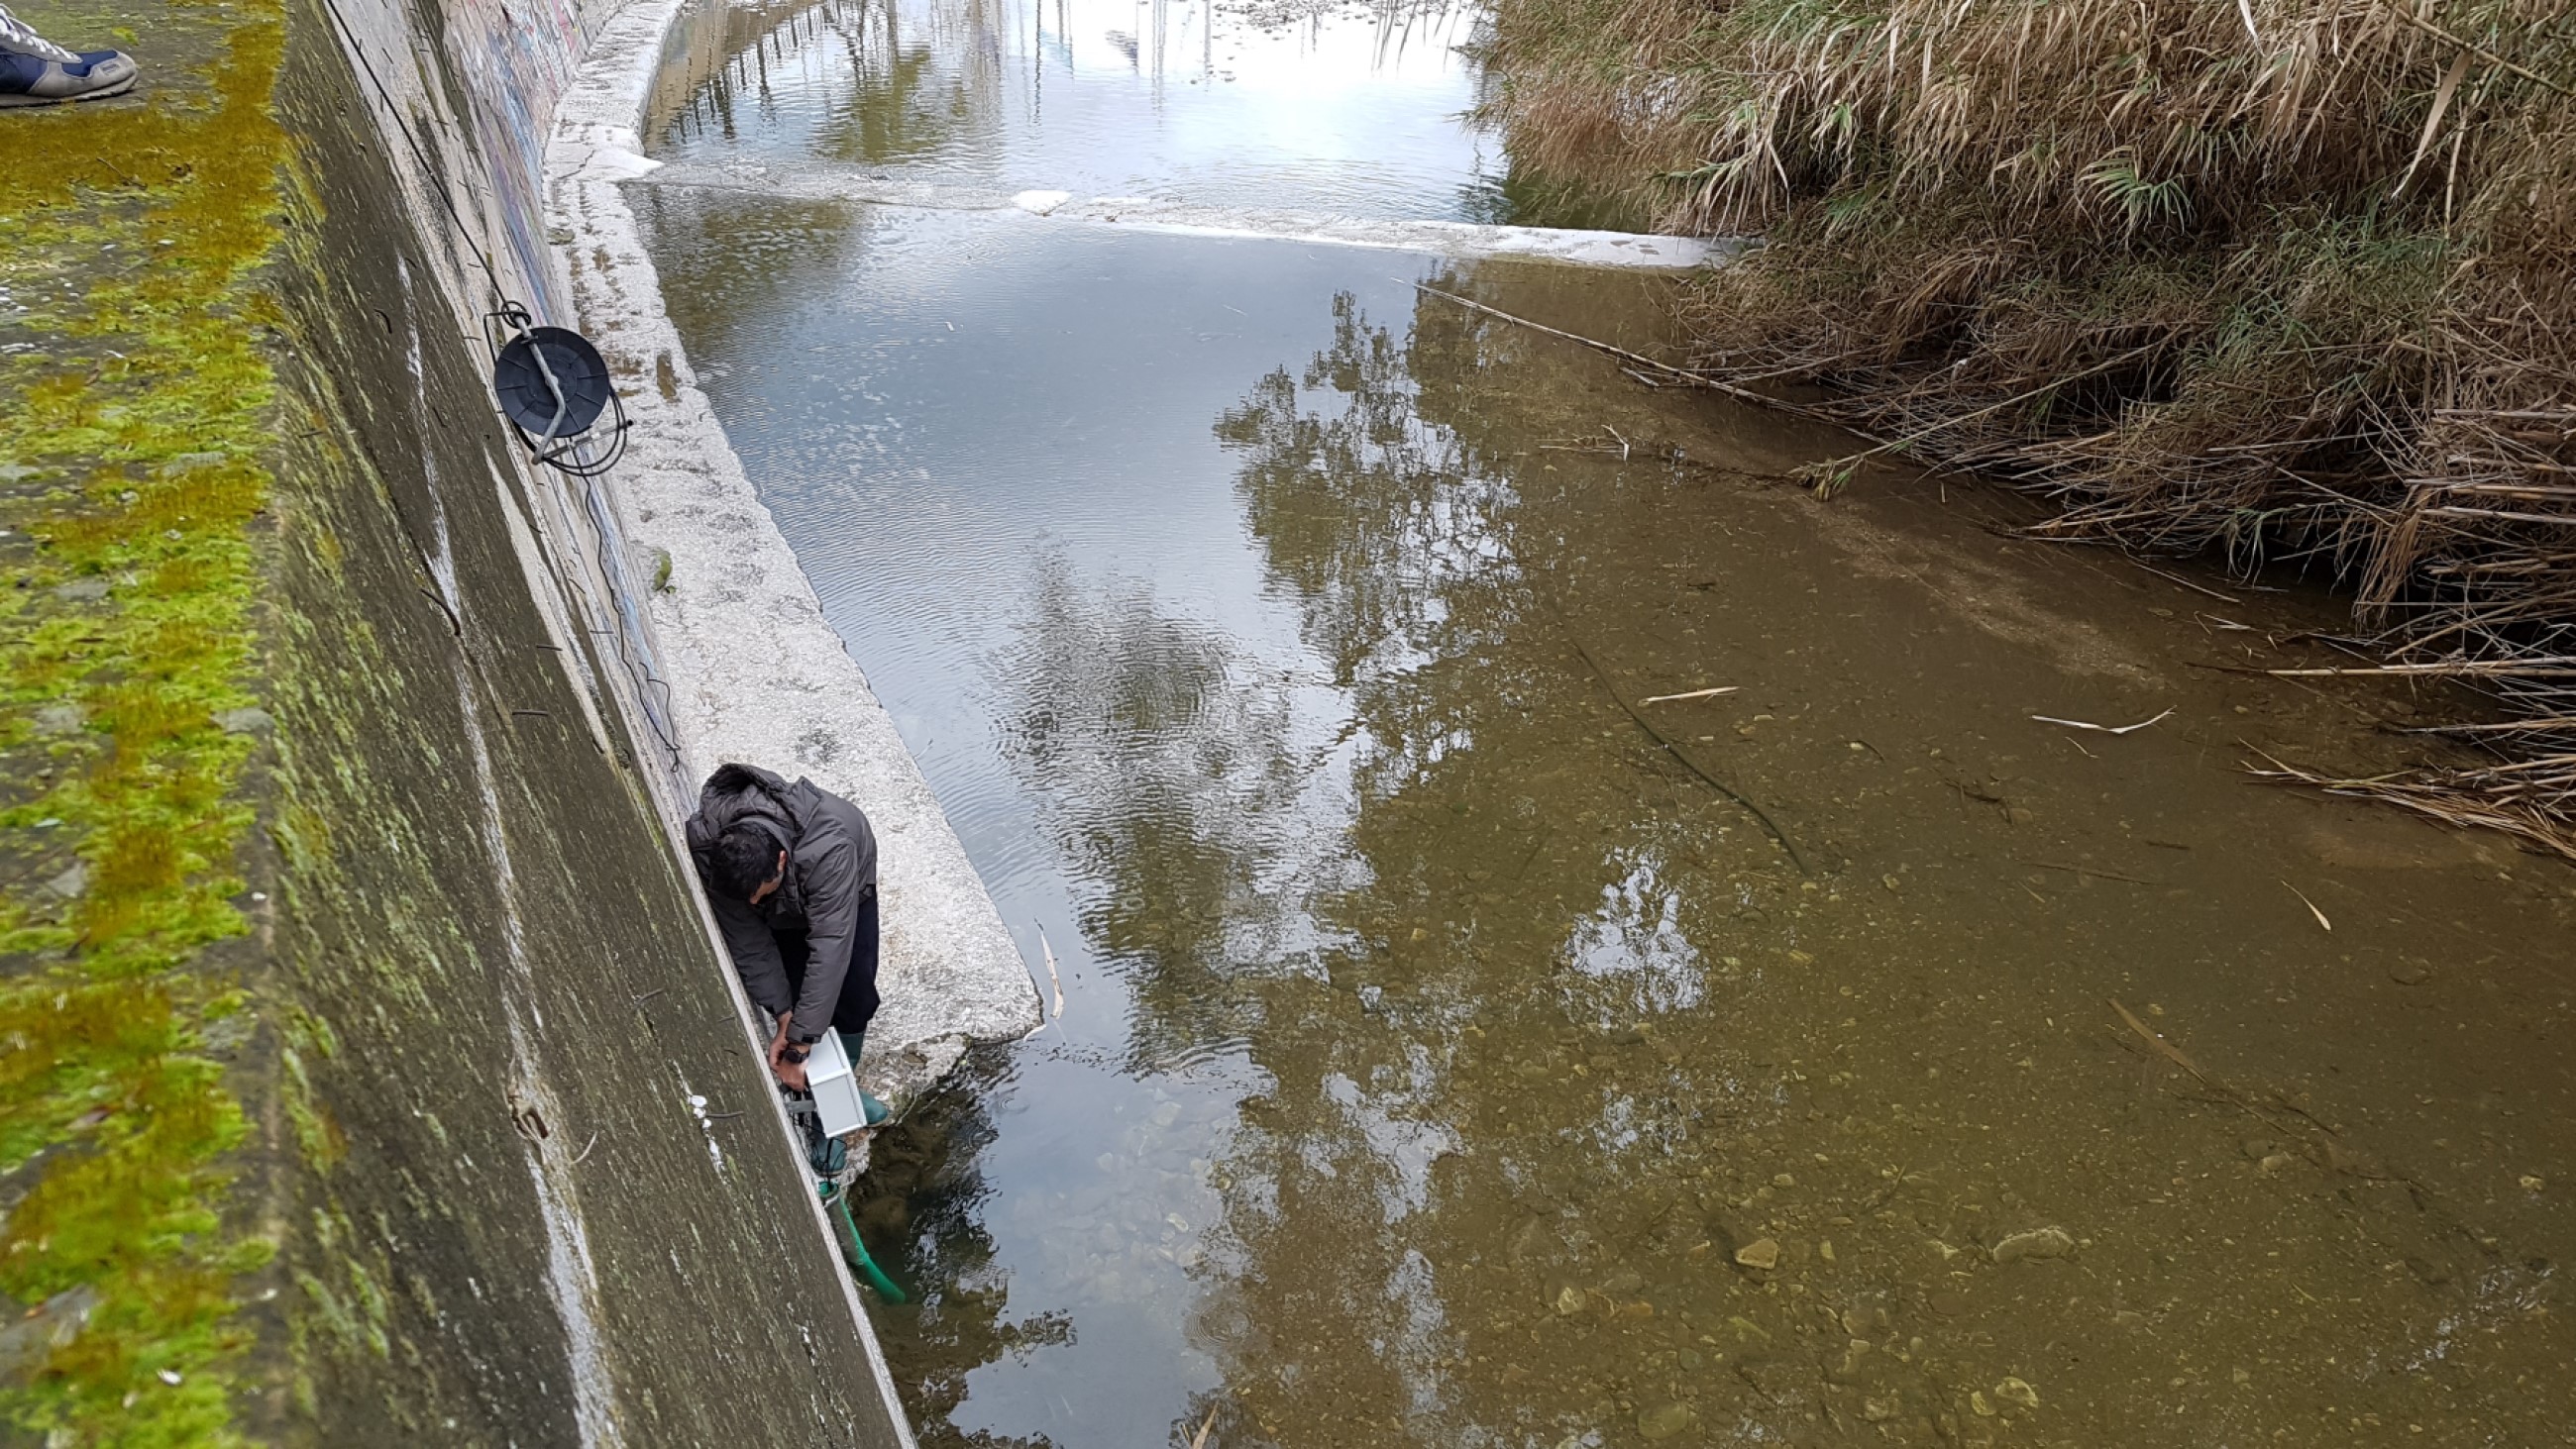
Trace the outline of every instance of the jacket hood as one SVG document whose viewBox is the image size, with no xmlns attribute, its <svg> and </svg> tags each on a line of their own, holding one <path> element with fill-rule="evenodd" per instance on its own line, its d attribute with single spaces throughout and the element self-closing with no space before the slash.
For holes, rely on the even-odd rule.
<svg viewBox="0 0 2576 1449">
<path fill-rule="evenodd" d="M 753 824 L 773 836 L 780 847 L 792 853 L 802 833 L 789 802 L 791 787 L 783 777 L 756 766 L 726 762 L 710 775 L 702 790 L 698 811 L 687 823 L 688 844 L 703 879 L 707 876 L 710 851 L 716 839 L 738 825 Z"/>
</svg>

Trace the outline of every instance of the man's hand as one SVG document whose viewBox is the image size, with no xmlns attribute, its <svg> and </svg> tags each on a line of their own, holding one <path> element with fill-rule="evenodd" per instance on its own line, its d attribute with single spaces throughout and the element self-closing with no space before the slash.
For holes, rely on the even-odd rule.
<svg viewBox="0 0 2576 1449">
<path fill-rule="evenodd" d="M 792 1023 L 792 1013 L 782 1013 L 777 1019 L 776 1031 L 768 1049 L 769 1066 L 778 1081 L 792 1090 L 803 1091 L 808 1089 L 806 1070 L 803 1064 L 787 1062 L 784 1056 Z"/>
</svg>

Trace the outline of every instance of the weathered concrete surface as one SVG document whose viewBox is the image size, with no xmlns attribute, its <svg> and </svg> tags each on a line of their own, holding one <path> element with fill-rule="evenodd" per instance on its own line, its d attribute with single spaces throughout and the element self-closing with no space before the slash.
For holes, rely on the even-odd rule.
<svg viewBox="0 0 2576 1449">
<path fill-rule="evenodd" d="M 288 1176 L 278 1338 L 290 1351 L 252 1423 L 276 1436 L 340 1442 L 904 1442 L 879 1400 L 872 1350 L 767 1104 L 770 1095 L 614 702 L 590 692 L 615 663 L 573 631 L 537 540 L 543 510 L 489 410 L 480 372 L 384 166 L 359 83 L 318 25 L 301 28 L 281 96 L 325 210 L 319 231 L 280 289 L 297 347 L 285 367 L 292 421 L 277 511 L 273 678 L 277 964 L 316 1045 L 301 1063 L 332 1153 Z"/>
<path fill-rule="evenodd" d="M 671 323 L 620 184 L 650 170 L 635 130 L 667 46 L 688 43 L 670 28 L 679 0 L 640 0 L 603 25 L 561 106 L 548 155 L 548 219 L 564 250 L 582 323 L 622 374 L 634 424 L 628 461 L 617 470 L 614 492 L 635 546 L 669 562 L 667 585 L 652 593 L 652 625 L 670 680 L 673 721 L 693 777 L 737 758 L 808 776 L 864 806 L 880 836 L 884 932 L 881 1014 L 869 1033 L 862 1078 L 898 1105 L 951 1068 L 967 1042 L 1021 1036 L 1040 1022 L 1035 984 L 994 905 L 891 720 L 826 619 L 807 578 L 722 434 Z"/>
<path fill-rule="evenodd" d="M 0 1344 L 0 1442 L 123 1443 L 910 1444 L 867 1324 L 779 1115 L 728 971 L 669 838 L 670 763 L 643 704 L 651 641 L 620 625 L 596 500 L 526 468 L 491 412 L 475 319 L 503 295 L 560 313 L 533 208 L 542 123 L 594 14 L 341 0 L 360 55 L 392 94 L 389 107 L 316 0 L 247 0 L 223 10 L 128 11 L 151 88 L 80 116 L 9 116 L 8 313 L 0 385 L 12 598 L 0 617 L 0 750 L 12 763 L 0 837 L 12 874 L 0 903 L 0 1274 L 40 1330 Z"/>
</svg>

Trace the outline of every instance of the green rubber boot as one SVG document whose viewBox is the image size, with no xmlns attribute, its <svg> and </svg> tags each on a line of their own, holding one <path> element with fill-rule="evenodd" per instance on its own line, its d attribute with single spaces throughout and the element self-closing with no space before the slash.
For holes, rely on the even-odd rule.
<svg viewBox="0 0 2576 1449">
<path fill-rule="evenodd" d="M 866 1126 L 873 1127 L 882 1124 L 890 1115 L 890 1108 L 882 1101 L 861 1087 L 860 1092 Z M 855 1077 L 863 1049 L 864 1031 L 853 1033 L 836 1029 Z"/>
</svg>

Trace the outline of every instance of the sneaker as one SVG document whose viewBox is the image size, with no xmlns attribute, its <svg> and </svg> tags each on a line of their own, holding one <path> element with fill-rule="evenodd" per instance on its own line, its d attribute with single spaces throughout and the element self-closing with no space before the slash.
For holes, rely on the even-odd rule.
<svg viewBox="0 0 2576 1449">
<path fill-rule="evenodd" d="M 37 105 L 114 96 L 132 90 L 139 70 L 132 58 L 117 50 L 75 52 L 47 40 L 0 7 L 0 107 Z"/>
</svg>

